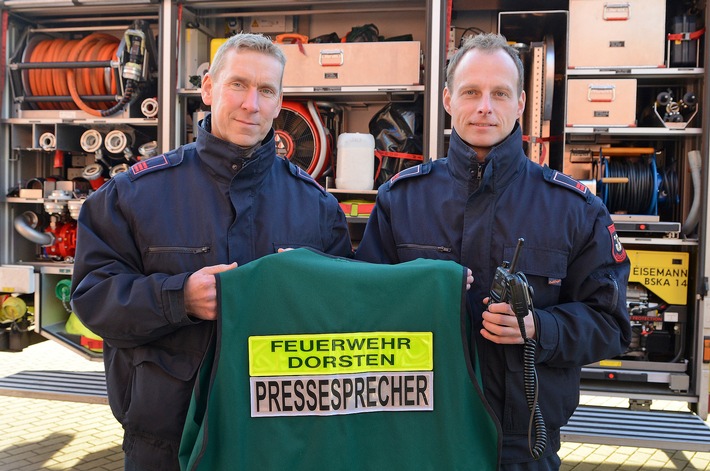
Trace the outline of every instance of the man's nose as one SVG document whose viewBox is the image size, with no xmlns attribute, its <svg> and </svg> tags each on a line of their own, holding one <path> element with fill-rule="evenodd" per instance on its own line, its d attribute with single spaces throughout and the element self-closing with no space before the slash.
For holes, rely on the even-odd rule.
<svg viewBox="0 0 710 471">
<path fill-rule="evenodd" d="M 491 113 L 492 107 L 491 97 L 486 94 L 483 94 L 478 104 L 478 109 L 479 113 L 483 114 L 487 114 Z"/>
<path fill-rule="evenodd" d="M 244 100 L 242 106 L 246 109 L 250 111 L 259 111 L 259 93 L 257 88 L 253 87 L 249 87 L 246 92 L 244 96 Z"/>
</svg>

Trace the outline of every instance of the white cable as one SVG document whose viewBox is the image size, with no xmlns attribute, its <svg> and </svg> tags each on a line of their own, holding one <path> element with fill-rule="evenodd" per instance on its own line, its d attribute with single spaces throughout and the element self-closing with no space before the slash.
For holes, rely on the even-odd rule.
<svg viewBox="0 0 710 471">
<path fill-rule="evenodd" d="M 701 175 L 702 163 L 700 151 L 696 150 L 692 150 L 688 152 L 688 160 L 693 184 L 694 192 L 693 200 L 687 217 L 682 226 L 681 233 L 686 236 L 692 233 L 697 225 L 699 217 L 701 185 Z"/>
<path fill-rule="evenodd" d="M 318 133 L 318 138 L 320 142 L 319 150 L 320 152 L 317 157 L 317 164 L 310 174 L 314 179 L 318 178 L 326 160 L 327 145 L 328 145 L 320 116 L 313 101 L 309 100 L 307 103 L 308 108 Z"/>
</svg>

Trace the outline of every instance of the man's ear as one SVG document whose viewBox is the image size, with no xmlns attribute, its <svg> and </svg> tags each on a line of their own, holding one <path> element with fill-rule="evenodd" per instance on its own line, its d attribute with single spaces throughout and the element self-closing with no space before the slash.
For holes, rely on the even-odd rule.
<svg viewBox="0 0 710 471">
<path fill-rule="evenodd" d="M 526 95 L 525 91 L 522 91 L 518 101 L 518 118 L 521 118 L 523 114 L 525 109 L 526 99 Z"/>
<path fill-rule="evenodd" d="M 276 119 L 279 115 L 282 108 L 283 100 L 283 93 L 280 93 L 279 98 L 278 106 L 276 108 L 273 116 L 272 119 Z"/>
<path fill-rule="evenodd" d="M 445 87 L 443 91 L 443 105 L 446 112 L 450 115 L 451 115 L 451 96 L 449 92 L 448 87 Z"/>
<path fill-rule="evenodd" d="M 204 104 L 210 106 L 212 103 L 212 88 L 213 84 L 211 76 L 208 72 L 202 77 L 201 92 L 202 100 Z"/>
</svg>

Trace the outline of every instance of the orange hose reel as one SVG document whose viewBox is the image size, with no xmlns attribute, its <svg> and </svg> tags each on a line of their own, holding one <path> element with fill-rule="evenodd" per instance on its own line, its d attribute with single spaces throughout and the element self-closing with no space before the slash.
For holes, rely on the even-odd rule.
<svg viewBox="0 0 710 471">
<path fill-rule="evenodd" d="M 85 103 L 81 97 L 91 95 L 116 95 L 119 91 L 114 73 L 106 74 L 105 68 L 60 69 L 29 69 L 27 75 L 28 95 L 45 96 L 71 96 L 74 102 L 38 102 L 37 107 L 44 110 L 80 109 L 94 116 L 102 116 L 101 111 L 113 107 L 117 102 L 97 102 L 95 109 Z M 113 36 L 102 33 L 93 33 L 80 40 L 50 39 L 39 41 L 30 54 L 29 62 L 73 62 L 118 60 L 117 54 L 120 40 Z"/>
</svg>

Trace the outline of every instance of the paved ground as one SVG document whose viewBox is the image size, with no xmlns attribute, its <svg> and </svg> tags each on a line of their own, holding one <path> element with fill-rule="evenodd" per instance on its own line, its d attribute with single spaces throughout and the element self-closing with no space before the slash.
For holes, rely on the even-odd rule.
<svg viewBox="0 0 710 471">
<path fill-rule="evenodd" d="M 10 396 L 0 396 L 0 471 L 73 470 L 123 470 L 123 454 L 120 447 L 122 432 L 105 403 L 85 403 Z M 585 471 L 602 470 L 606 471 L 669 470 L 710 470 L 710 452 L 686 452 L 565 442 L 561 448 L 562 471 Z M 0 352 L 0 377 L 5 377 L 21 371 L 34 370 L 79 371 L 102 371 L 102 363 L 87 360 L 55 342 L 48 341 L 33 345 L 18 353 Z M 585 403 L 612 405 L 623 399 L 583 397 Z M 683 403 L 667 403 L 664 407 L 682 411 Z"/>
</svg>

